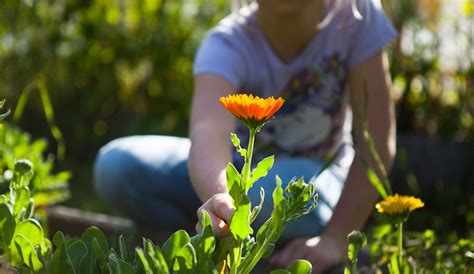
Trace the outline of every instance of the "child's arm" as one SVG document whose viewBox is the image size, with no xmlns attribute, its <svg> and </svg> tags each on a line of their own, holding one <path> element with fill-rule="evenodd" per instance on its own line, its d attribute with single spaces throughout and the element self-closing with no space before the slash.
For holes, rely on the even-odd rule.
<svg viewBox="0 0 474 274">
<path fill-rule="evenodd" d="M 298 239 L 288 245 L 280 252 L 273 256 L 271 262 L 276 264 L 287 265 L 296 259 L 305 258 L 312 261 L 317 272 L 322 271 L 346 259 L 347 253 L 347 234 L 354 230 L 360 230 L 373 210 L 378 194 L 367 178 L 366 172 L 359 160 L 355 158 L 350 170 L 347 180 L 339 201 L 325 230 L 319 237 L 308 239 Z M 365 111 L 369 126 L 369 131 L 374 140 L 376 148 L 388 171 L 391 167 L 395 152 L 395 118 L 393 104 L 389 94 L 390 79 L 386 57 L 381 51 L 363 63 L 352 70 L 349 77 L 351 92 L 351 105 L 354 111 L 354 121 L 353 125 L 354 139 L 357 148 L 372 166 L 376 166 L 373 161 L 362 135 L 363 129 L 359 121 L 356 110 Z M 365 94 L 365 81 L 367 86 L 367 109 L 363 110 Z"/>
<path fill-rule="evenodd" d="M 214 231 L 219 235 L 228 233 L 226 226 L 222 219 L 229 221 L 233 213 L 231 199 L 227 193 L 225 169 L 228 163 L 231 162 L 231 152 L 230 133 L 234 131 L 235 127 L 235 119 L 219 102 L 219 98 L 227 95 L 233 92 L 234 88 L 228 81 L 221 77 L 210 74 L 202 74 L 195 77 L 195 89 L 192 102 L 192 106 L 189 129 L 189 135 L 192 143 L 190 151 L 188 166 L 191 179 L 193 186 L 199 197 L 204 204 L 199 210 L 204 209 L 209 213 L 213 224 Z"/>
</svg>

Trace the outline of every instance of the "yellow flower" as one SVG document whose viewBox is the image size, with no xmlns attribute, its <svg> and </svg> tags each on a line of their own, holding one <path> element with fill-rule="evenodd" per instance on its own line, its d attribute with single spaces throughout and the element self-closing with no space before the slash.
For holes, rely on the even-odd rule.
<svg viewBox="0 0 474 274">
<path fill-rule="evenodd" d="M 424 206 L 424 203 L 419 199 L 412 196 L 400 196 L 397 194 L 386 197 L 383 201 L 376 204 L 376 209 L 381 213 L 391 215 L 404 215 L 409 213 L 416 209 Z"/>
<path fill-rule="evenodd" d="M 474 7 L 474 1 L 472 0 L 464 0 L 463 9 L 464 14 L 466 17 L 470 17 L 473 13 Z"/>
<path fill-rule="evenodd" d="M 228 95 L 227 97 L 220 97 L 220 103 L 236 117 L 244 122 L 247 126 L 257 128 L 261 126 L 266 122 L 273 117 L 273 116 L 280 108 L 283 104 L 284 100 L 281 98 L 275 99 L 271 97 L 264 99 L 257 96 L 250 95 L 244 94 L 236 94 L 232 95 Z"/>
</svg>

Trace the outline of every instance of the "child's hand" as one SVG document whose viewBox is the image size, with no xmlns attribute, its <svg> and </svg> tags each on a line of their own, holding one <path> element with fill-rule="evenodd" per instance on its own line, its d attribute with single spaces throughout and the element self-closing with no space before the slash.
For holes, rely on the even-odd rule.
<svg viewBox="0 0 474 274">
<path fill-rule="evenodd" d="M 212 225 L 212 228 L 216 236 L 220 238 L 223 238 L 231 235 L 229 228 L 229 225 L 235 210 L 233 207 L 232 200 L 231 196 L 227 193 L 219 193 L 215 194 L 198 209 L 197 213 L 198 221 L 196 225 L 196 229 L 197 233 L 200 233 L 202 229 L 201 225 L 202 210 L 206 210 L 210 217 Z"/>
<path fill-rule="evenodd" d="M 269 264 L 281 267 L 287 267 L 292 264 L 295 260 L 302 259 L 308 260 L 313 266 L 313 273 L 321 273 L 340 263 L 344 262 L 347 251 L 347 247 L 345 242 L 342 243 L 331 237 L 323 234 L 321 236 L 310 238 L 302 238 L 294 239 L 279 251 L 275 252 L 270 259 Z"/>
</svg>

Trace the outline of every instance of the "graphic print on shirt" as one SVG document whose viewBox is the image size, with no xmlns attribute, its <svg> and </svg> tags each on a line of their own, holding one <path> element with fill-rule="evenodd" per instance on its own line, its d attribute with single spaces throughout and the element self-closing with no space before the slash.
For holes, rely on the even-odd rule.
<svg viewBox="0 0 474 274">
<path fill-rule="evenodd" d="M 260 152 L 278 152 L 294 156 L 309 156 L 324 159 L 336 150 L 335 146 L 341 138 L 345 112 L 344 104 L 347 67 L 338 53 L 323 57 L 319 66 L 314 65 L 302 70 L 291 78 L 281 95 L 285 100 L 283 107 L 269 124 L 262 128 L 256 146 Z"/>
</svg>

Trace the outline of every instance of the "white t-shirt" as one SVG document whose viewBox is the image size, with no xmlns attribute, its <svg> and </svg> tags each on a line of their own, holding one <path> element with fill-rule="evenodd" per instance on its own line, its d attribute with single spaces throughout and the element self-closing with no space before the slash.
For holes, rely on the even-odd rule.
<svg viewBox="0 0 474 274">
<path fill-rule="evenodd" d="M 379 0 L 357 0 L 357 9 L 363 19 L 357 19 L 348 1 L 342 1 L 333 18 L 313 39 L 301 53 L 290 63 L 286 64 L 278 58 L 266 40 L 256 21 L 257 3 L 241 9 L 241 17 L 233 15 L 227 16 L 215 27 L 208 32 L 196 55 L 194 65 L 194 75 L 209 73 L 221 76 L 237 88 L 236 93 L 249 93 L 262 97 L 276 96 L 285 98 L 285 102 L 274 118 L 266 124 L 258 135 L 255 146 L 257 155 L 267 156 L 272 154 L 290 156 L 313 157 L 324 161 L 341 147 L 342 148 L 334 164 L 347 168 L 351 165 L 354 154 L 351 135 L 352 115 L 348 104 L 349 94 L 347 82 L 348 72 L 377 52 L 396 36 L 396 32 L 384 13 Z M 248 130 L 242 125 L 238 132 L 239 137 L 244 140 Z M 330 11 L 334 5 L 334 0 L 330 0 L 326 12 Z"/>
</svg>

